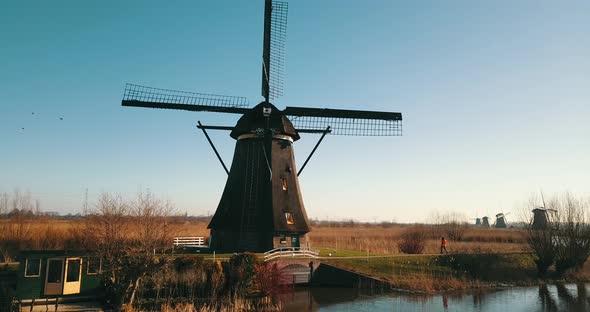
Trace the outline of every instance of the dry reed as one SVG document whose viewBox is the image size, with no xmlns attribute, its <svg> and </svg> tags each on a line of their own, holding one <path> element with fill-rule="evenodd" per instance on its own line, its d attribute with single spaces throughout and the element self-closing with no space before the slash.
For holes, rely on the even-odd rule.
<svg viewBox="0 0 590 312">
<path fill-rule="evenodd" d="M 330 248 L 336 250 L 350 250 L 364 252 L 368 251 L 373 254 L 399 254 L 398 246 L 403 232 L 410 228 L 415 228 L 425 231 L 427 239 L 425 245 L 424 254 L 439 253 L 440 236 L 444 236 L 444 229 L 438 226 L 418 225 L 403 225 L 383 226 L 379 224 L 343 224 L 336 226 L 330 226 L 316 225 L 308 235 L 312 248 Z M 79 247 L 84 237 L 84 220 L 68 220 L 43 219 L 19 221 L 19 226 L 22 233 L 14 237 L 8 237 L 0 235 L 0 240 L 5 242 L 12 241 L 15 249 L 51 249 L 74 248 Z M 525 231 L 518 229 L 488 229 L 468 227 L 465 232 L 461 241 L 449 241 L 448 250 L 453 253 L 521 252 L 529 250 L 523 235 Z M 170 236 L 199 236 L 208 237 L 207 220 L 191 220 L 180 217 L 170 217 L 169 232 Z M 140 235 L 129 226 L 122 235 L 129 240 L 137 240 L 141 239 Z M 11 220 L 0 220 L 0 232 L 9 233 L 5 229 L 18 226 Z M 0 260 L 12 260 L 14 256 L 4 248 L 5 258 Z"/>
</svg>

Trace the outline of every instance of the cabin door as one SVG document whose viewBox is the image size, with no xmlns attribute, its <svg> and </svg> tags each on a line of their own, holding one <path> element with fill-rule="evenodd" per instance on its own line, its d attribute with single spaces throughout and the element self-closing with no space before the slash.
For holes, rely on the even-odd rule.
<svg viewBox="0 0 590 312">
<path fill-rule="evenodd" d="M 63 290 L 64 295 L 72 294 L 76 294 L 80 293 L 81 278 L 82 268 L 82 258 L 66 258 L 65 271 L 65 280 Z"/>
<path fill-rule="evenodd" d="M 299 236 L 300 235 L 292 235 L 291 238 L 291 247 L 299 248 L 300 247 Z"/>
<path fill-rule="evenodd" d="M 53 295 L 60 295 L 62 294 L 64 279 L 64 258 L 51 258 L 47 260 L 47 264 L 46 277 L 45 284 L 44 295 L 48 296 Z"/>
</svg>

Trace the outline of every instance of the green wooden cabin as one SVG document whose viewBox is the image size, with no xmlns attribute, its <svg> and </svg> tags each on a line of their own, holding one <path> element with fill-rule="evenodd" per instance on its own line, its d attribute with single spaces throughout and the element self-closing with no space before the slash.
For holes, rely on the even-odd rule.
<svg viewBox="0 0 590 312">
<path fill-rule="evenodd" d="M 102 292 L 101 283 L 102 263 L 101 259 L 87 252 L 81 251 L 54 250 L 48 251 L 28 250 L 21 253 L 20 265 L 19 267 L 16 291 L 16 295 L 19 300 L 54 298 L 58 297 L 62 298 L 80 296 L 99 296 Z"/>
</svg>

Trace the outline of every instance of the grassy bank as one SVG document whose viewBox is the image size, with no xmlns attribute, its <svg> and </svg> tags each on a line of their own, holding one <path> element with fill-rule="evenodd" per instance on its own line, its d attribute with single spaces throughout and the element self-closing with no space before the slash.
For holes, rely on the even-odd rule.
<svg viewBox="0 0 590 312">
<path fill-rule="evenodd" d="M 389 283 L 396 288 L 427 293 L 474 288 L 503 286 L 510 285 L 529 285 L 547 282 L 552 280 L 541 280 L 537 278 L 535 265 L 531 253 L 505 253 L 501 254 L 462 254 L 440 255 L 416 255 L 351 258 L 347 259 L 341 258 L 324 259 L 323 262 L 354 272 L 370 276 Z M 570 274 L 564 278 L 573 281 L 587 281 L 590 275 L 586 266 L 582 271 Z"/>
</svg>

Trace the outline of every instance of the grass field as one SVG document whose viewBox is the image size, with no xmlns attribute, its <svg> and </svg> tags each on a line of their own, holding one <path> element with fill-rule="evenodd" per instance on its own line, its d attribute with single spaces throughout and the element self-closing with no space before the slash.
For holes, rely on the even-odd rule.
<svg viewBox="0 0 590 312">
<path fill-rule="evenodd" d="M 507 283 L 515 285 L 524 285 L 533 283 L 536 271 L 531 254 L 527 253 L 513 253 L 511 254 L 466 254 L 436 255 L 407 255 L 360 258 L 354 259 L 323 259 L 322 261 L 354 272 L 370 276 L 388 282 L 396 288 L 426 292 L 430 292 L 492 286 L 502 283 Z"/>
<path fill-rule="evenodd" d="M 445 235 L 444 229 L 432 226 L 396 225 L 384 227 L 377 225 L 365 225 L 334 227 L 314 226 L 312 232 L 308 234 L 312 245 L 317 248 L 328 248 L 336 250 L 357 250 L 366 254 L 367 250 L 373 254 L 400 254 L 397 245 L 404 231 L 418 228 L 426 232 L 427 236 L 424 253 L 431 254 L 440 253 L 440 237 Z M 449 241 L 448 250 L 453 253 L 484 253 L 507 252 L 517 252 L 528 251 L 528 247 L 523 237 L 524 231 L 517 229 L 488 229 L 468 227 L 465 232 L 461 241 Z"/>
<path fill-rule="evenodd" d="M 503 283 L 518 285 L 538 283 L 532 256 L 524 237 L 524 229 L 488 229 L 466 226 L 459 241 L 449 239 L 448 250 L 450 255 L 439 256 L 440 236 L 448 237 L 448 233 L 444 226 L 423 225 L 365 224 L 333 224 L 315 224 L 309 234 L 310 248 L 320 250 L 321 261 L 352 271 L 386 281 L 397 288 L 424 292 L 494 286 Z M 21 235 L 12 237 L 13 254 L 18 253 L 18 249 L 50 249 L 75 248 L 78 237 L 84 234 L 84 220 L 46 220 L 28 220 L 15 223 L 5 220 L 0 220 L 0 227 L 9 232 L 1 231 L 0 236 L 9 233 Z M 208 236 L 207 220 L 186 220 L 177 217 L 168 219 L 169 245 L 161 247 L 171 248 L 173 236 Z M 407 255 L 399 252 L 398 245 L 402 236 L 406 231 L 419 231 L 425 234 L 425 247 L 422 255 Z M 136 240 L 141 238 L 131 223 L 123 227 L 125 239 Z M 590 269 L 587 265 L 582 272 L 577 273 L 571 280 L 590 280 Z M 8 241 L 0 238 L 0 252 L 6 255 L 8 245 L 2 245 Z M 14 264 L 0 268 L 9 271 L 16 269 Z M 216 258 L 227 259 L 230 255 L 217 254 Z M 207 260 L 214 255 L 203 255 Z"/>
<path fill-rule="evenodd" d="M 346 253 L 356 252 L 360 255 L 393 255 L 400 254 L 398 247 L 402 234 L 407 231 L 416 230 L 424 232 L 426 239 L 423 254 L 438 254 L 440 236 L 447 236 L 444 227 L 424 225 L 366 224 L 350 224 L 346 223 L 325 225 L 320 223 L 313 226 L 308 236 L 312 248 L 325 250 L 324 254 L 330 253 L 340 256 Z M 84 237 L 84 220 L 68 220 L 43 219 L 39 220 L 20 220 L 16 222 L 9 220 L 0 220 L 0 253 L 4 254 L 7 261 L 11 261 L 15 253 L 21 249 L 52 249 L 75 248 L 79 246 L 81 238 Z M 517 229 L 488 229 L 466 226 L 463 234 L 460 240 L 450 240 L 447 249 L 452 253 L 507 253 L 528 251 L 528 247 L 524 239 L 524 231 Z M 172 237 L 179 236 L 199 236 L 208 237 L 207 220 L 188 220 L 178 217 L 168 219 L 169 224 L 166 241 L 170 241 L 170 246 L 161 246 L 167 248 L 171 247 Z M 134 240 L 141 239 L 140 235 L 135 229 L 131 220 L 127 225 L 122 227 L 125 239 Z"/>
</svg>

